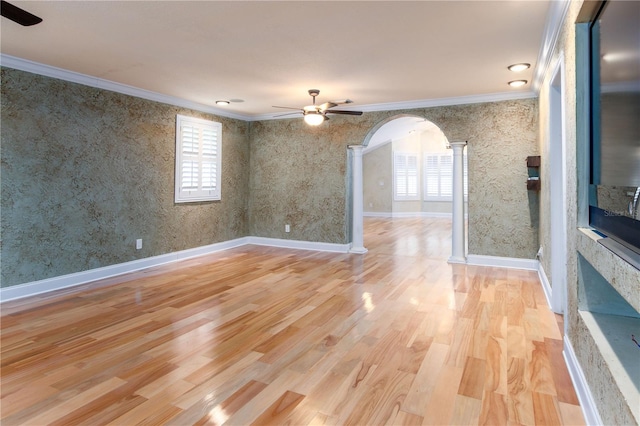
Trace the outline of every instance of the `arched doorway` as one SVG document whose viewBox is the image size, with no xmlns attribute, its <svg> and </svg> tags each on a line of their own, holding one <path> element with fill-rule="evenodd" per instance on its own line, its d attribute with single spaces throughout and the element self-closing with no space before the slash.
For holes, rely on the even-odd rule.
<svg viewBox="0 0 640 426">
<path fill-rule="evenodd" d="M 366 253 L 363 238 L 364 215 L 386 217 L 452 217 L 454 202 L 453 191 L 454 175 L 453 171 L 454 159 L 453 151 L 445 135 L 436 124 L 419 115 L 398 114 L 376 124 L 367 134 L 362 145 L 350 146 L 349 156 L 351 181 L 349 194 L 351 195 L 349 216 L 351 220 L 352 253 Z M 466 162 L 461 162 L 460 171 L 466 171 Z M 466 193 L 466 172 L 464 178 L 464 190 L 459 191 Z M 363 163 L 370 166 L 363 168 Z"/>
</svg>

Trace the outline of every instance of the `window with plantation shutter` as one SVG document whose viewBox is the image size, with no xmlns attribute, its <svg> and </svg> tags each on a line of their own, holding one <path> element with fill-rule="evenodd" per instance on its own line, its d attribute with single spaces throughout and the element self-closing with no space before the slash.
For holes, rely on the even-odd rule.
<svg viewBox="0 0 640 426">
<path fill-rule="evenodd" d="M 430 201 L 451 201 L 453 189 L 453 157 L 452 152 L 442 153 L 424 154 L 424 199 Z M 463 170 L 464 196 L 467 196 L 468 181 L 467 176 L 467 159 L 466 154 L 463 157 Z"/>
<path fill-rule="evenodd" d="M 412 153 L 394 152 L 394 200 L 419 200 L 419 191 L 418 184 L 419 180 L 418 176 L 418 154 Z"/>
<path fill-rule="evenodd" d="M 176 159 L 175 182 L 175 203 L 221 200 L 220 180 L 221 162 L 221 123 L 178 115 L 176 121 Z"/>
</svg>

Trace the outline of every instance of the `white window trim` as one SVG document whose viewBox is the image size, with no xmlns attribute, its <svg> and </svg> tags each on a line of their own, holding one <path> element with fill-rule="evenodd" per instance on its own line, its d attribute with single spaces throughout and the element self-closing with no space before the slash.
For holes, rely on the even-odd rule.
<svg viewBox="0 0 640 426">
<path fill-rule="evenodd" d="M 222 141 L 222 127 L 221 123 L 208 120 L 177 115 L 176 120 L 175 191 L 175 203 L 211 201 L 221 200 L 221 173 Z M 187 190 L 183 189 L 183 162 L 190 160 L 196 164 L 197 168 L 197 187 L 192 190 Z M 193 154 L 185 153 L 183 147 L 183 127 L 190 126 L 198 130 L 198 152 Z M 211 189 L 203 188 L 202 175 L 203 166 L 207 164 L 215 166 L 215 187 Z M 212 131 L 215 135 L 215 146 L 213 150 L 214 155 L 208 155 L 204 152 L 204 146 L 202 135 L 204 130 Z"/>
<path fill-rule="evenodd" d="M 431 156 L 439 156 L 437 157 L 447 156 L 451 157 L 452 165 L 451 176 L 449 177 L 452 186 L 453 182 L 453 153 L 451 152 L 440 153 L 436 152 L 430 153 L 424 153 L 423 160 L 424 164 L 423 165 L 423 190 L 424 192 L 423 197 L 425 201 L 452 201 L 452 195 L 443 196 L 441 195 L 435 196 L 427 194 L 428 182 L 427 184 L 428 174 L 427 160 Z M 463 176 L 464 198 L 466 200 L 468 196 L 468 162 L 466 153 L 463 153 Z M 442 178 L 442 174 L 440 172 L 438 185 L 440 192 Z"/>
<path fill-rule="evenodd" d="M 419 153 L 413 152 L 407 152 L 395 151 L 393 154 L 393 187 L 394 201 L 412 201 L 421 200 L 420 177 L 420 163 L 419 159 L 420 157 Z M 397 192 L 397 158 L 398 156 L 411 157 L 416 157 L 416 195 L 399 195 Z"/>
</svg>

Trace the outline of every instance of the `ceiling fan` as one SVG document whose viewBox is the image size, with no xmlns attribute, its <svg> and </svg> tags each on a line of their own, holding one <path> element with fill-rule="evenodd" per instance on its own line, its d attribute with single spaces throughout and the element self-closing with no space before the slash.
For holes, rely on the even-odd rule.
<svg viewBox="0 0 640 426">
<path fill-rule="evenodd" d="M 23 26 L 30 26 L 35 25 L 42 22 L 42 18 L 34 15 L 6 1 L 2 0 L 0 3 L 0 15 L 13 21 Z"/>
<path fill-rule="evenodd" d="M 279 106 L 272 106 L 275 108 L 294 109 L 302 112 L 304 119 L 307 124 L 316 126 L 329 119 L 326 114 L 331 114 L 354 115 L 359 116 L 363 114 L 362 111 L 338 110 L 334 110 L 333 108 L 340 105 L 352 103 L 353 101 L 349 99 L 330 101 L 320 105 L 316 105 L 315 101 L 320 92 L 318 89 L 310 89 L 308 92 L 313 99 L 312 105 L 309 105 L 302 108 L 298 108 Z M 294 113 L 282 114 L 284 115 L 295 114 L 298 112 Z"/>
</svg>

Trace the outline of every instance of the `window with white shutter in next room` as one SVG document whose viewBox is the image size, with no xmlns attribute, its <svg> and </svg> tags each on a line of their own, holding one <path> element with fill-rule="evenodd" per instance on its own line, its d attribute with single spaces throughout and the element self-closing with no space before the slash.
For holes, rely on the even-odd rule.
<svg viewBox="0 0 640 426">
<path fill-rule="evenodd" d="M 418 154 L 414 153 L 394 152 L 394 199 L 398 201 L 407 200 L 420 200 L 419 185 Z"/>
<path fill-rule="evenodd" d="M 453 192 L 453 156 L 451 151 L 446 153 L 429 153 L 424 155 L 424 199 L 428 201 L 451 201 Z M 466 199 L 468 191 L 467 164 L 466 153 L 463 157 L 463 175 L 464 195 Z"/>
<path fill-rule="evenodd" d="M 175 203 L 221 200 L 220 184 L 221 162 L 221 123 L 178 115 L 176 121 L 176 160 L 175 183 Z"/>
</svg>

